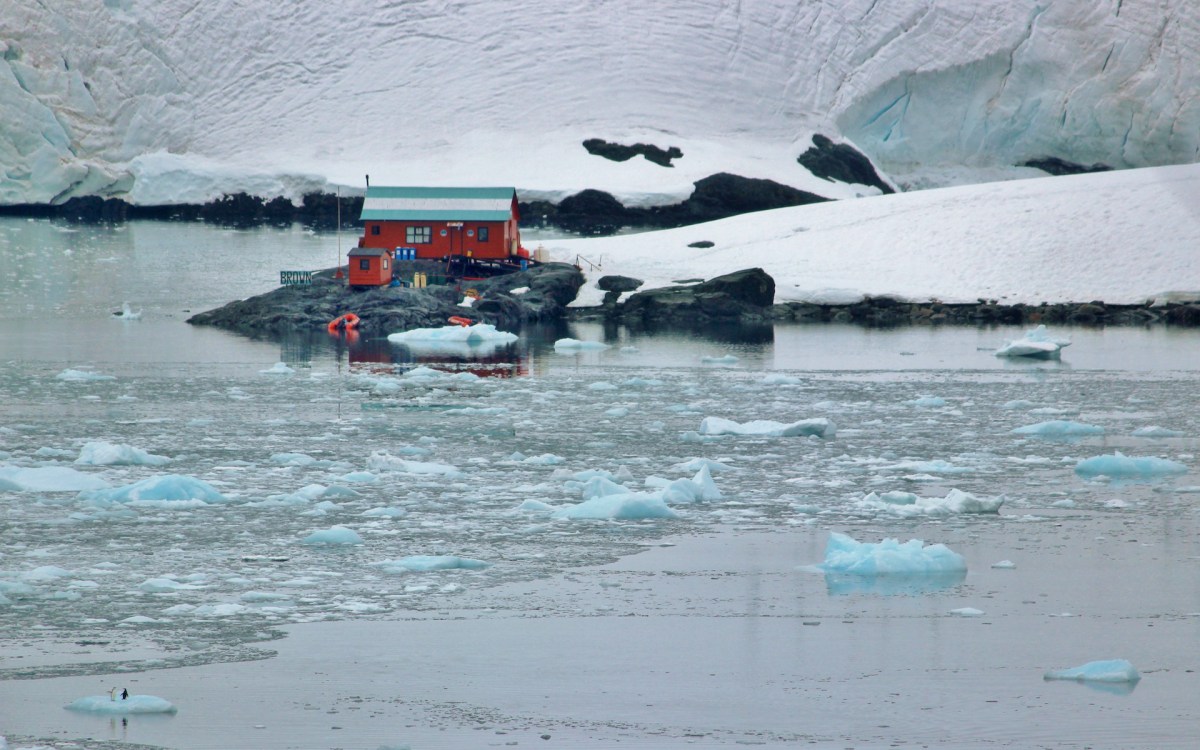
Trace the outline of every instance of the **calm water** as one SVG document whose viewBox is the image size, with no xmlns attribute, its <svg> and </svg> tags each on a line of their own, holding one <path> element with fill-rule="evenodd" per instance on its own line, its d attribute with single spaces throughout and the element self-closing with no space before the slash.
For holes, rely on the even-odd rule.
<svg viewBox="0 0 1200 750">
<path fill-rule="evenodd" d="M 841 326 L 780 326 L 692 335 L 646 335 L 590 324 L 527 330 L 516 344 L 487 352 L 429 353 L 364 339 L 352 346 L 323 335 L 258 340 L 183 323 L 189 314 L 274 288 L 279 270 L 332 267 L 340 240 L 299 230 L 228 231 L 201 226 L 139 222 L 109 229 L 3 219 L 0 235 L 0 474 L 62 469 L 118 487 L 168 474 L 199 478 L 223 493 L 227 502 L 93 502 L 72 489 L 0 490 L 0 733 L 14 746 L 66 746 L 75 737 L 182 748 L 461 747 L 542 744 L 545 733 L 565 747 L 786 746 L 867 747 L 914 743 L 946 747 L 1191 747 L 1200 717 L 1200 518 L 1198 333 L 1164 329 L 1064 329 L 1073 340 L 1061 362 L 1013 363 L 991 355 L 1020 329 L 863 329 Z M 906 587 L 875 579 L 847 584 L 803 569 L 821 561 L 829 531 L 945 543 L 968 558 L 967 577 Z M 588 472 L 603 472 L 632 488 L 695 474 L 692 459 L 716 460 L 722 500 L 677 506 L 677 520 L 559 521 L 527 500 L 560 509 L 577 502 Z M 63 711 L 64 703 L 123 683 L 179 704 L 179 715 L 116 720 Z M 898 490 L 938 499 L 955 489 L 1004 500 L 1000 514 L 902 514 L 864 507 L 865 495 Z M 698 435 L 704 416 L 785 421 L 826 416 L 839 426 L 833 439 Z M 1183 462 L 1188 473 L 1123 481 L 1088 480 L 1073 471 L 1079 459 L 1116 451 Z M 1145 674 L 1136 688 L 1105 691 L 1041 681 L 1044 670 L 1127 657 Z M 166 465 L 78 465 L 82 448 L 95 440 L 170 458 Z M 1056 418 L 1103 426 L 1104 433 L 1070 441 L 1017 437 L 1011 429 Z M 409 573 L 393 563 L 411 555 L 460 556 L 490 567 Z M 336 526 L 354 529 L 363 544 L 331 549 L 301 544 L 306 535 Z M 609 342 L 609 350 L 563 355 L 552 349 L 560 336 Z M 143 314 L 136 321 L 113 318 L 125 301 Z M 1172 437 L 1134 437 L 1145 426 L 1170 428 Z"/>
</svg>

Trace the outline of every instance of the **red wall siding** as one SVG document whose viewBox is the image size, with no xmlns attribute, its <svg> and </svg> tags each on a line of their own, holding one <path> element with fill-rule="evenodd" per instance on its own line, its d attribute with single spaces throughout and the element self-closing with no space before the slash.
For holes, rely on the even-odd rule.
<svg viewBox="0 0 1200 750">
<path fill-rule="evenodd" d="M 395 249 L 399 247 L 417 247 L 417 257 L 424 259 L 438 259 L 446 255 L 459 254 L 486 259 L 507 258 L 515 252 L 512 242 L 513 237 L 520 238 L 515 219 L 504 222 L 462 222 L 462 227 L 448 227 L 446 221 L 365 221 L 364 234 L 359 243 L 360 247 Z M 431 242 L 426 244 L 411 243 L 406 240 L 407 227 L 431 227 Z M 487 241 L 479 241 L 479 230 L 486 226 L 489 235 Z M 378 227 L 378 234 L 374 233 L 374 227 Z"/>
<path fill-rule="evenodd" d="M 348 259 L 349 272 L 348 279 L 348 284 L 352 286 L 378 286 L 390 283 L 392 277 L 391 260 L 386 258 L 375 256 L 357 256 L 351 255 Z M 359 269 L 361 260 L 368 260 L 370 269 L 366 270 Z"/>
</svg>

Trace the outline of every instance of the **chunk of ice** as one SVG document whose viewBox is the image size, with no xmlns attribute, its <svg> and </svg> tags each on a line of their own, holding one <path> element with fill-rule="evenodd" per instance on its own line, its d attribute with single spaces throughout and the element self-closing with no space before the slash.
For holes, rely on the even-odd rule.
<svg viewBox="0 0 1200 750">
<path fill-rule="evenodd" d="M 814 436 L 832 440 L 836 433 L 836 427 L 828 418 L 810 418 L 791 423 L 783 423 L 770 420 L 755 420 L 744 423 L 718 417 L 706 417 L 700 422 L 699 435 L 723 435 L 727 434 L 778 437 Z"/>
<path fill-rule="evenodd" d="M 1089 662 L 1077 667 L 1047 671 L 1044 676 L 1044 680 L 1066 680 L 1123 683 L 1134 683 L 1140 680 L 1141 676 L 1137 669 L 1128 661 L 1123 659 L 1114 659 Z"/>
<path fill-rule="evenodd" d="M 912 539 L 902 544 L 896 538 L 886 538 L 878 543 L 859 542 L 847 535 L 831 531 L 827 546 L 825 560 L 819 567 L 828 572 L 869 576 L 900 574 L 906 575 L 951 573 L 965 571 L 967 566 L 963 557 L 942 544 L 933 544 L 926 546 L 922 540 Z"/>
<path fill-rule="evenodd" d="M 1129 477 L 1147 477 L 1187 473 L 1188 469 L 1186 465 L 1172 460 L 1155 457 L 1129 457 L 1116 450 L 1113 455 L 1096 456 L 1078 461 L 1074 471 L 1081 476 L 1094 476 L 1103 475 L 1116 478 Z"/>
<path fill-rule="evenodd" d="M 108 695 L 94 695 L 80 698 L 65 706 L 69 710 L 80 712 L 108 715 L 137 714 L 173 714 L 177 713 L 177 707 L 168 701 L 160 697 L 149 695 L 129 695 L 127 699 L 115 698 Z"/>
</svg>

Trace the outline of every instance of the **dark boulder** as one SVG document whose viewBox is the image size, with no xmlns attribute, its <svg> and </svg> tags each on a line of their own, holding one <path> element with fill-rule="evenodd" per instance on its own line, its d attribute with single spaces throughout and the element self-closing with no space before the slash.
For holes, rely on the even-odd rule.
<svg viewBox="0 0 1200 750">
<path fill-rule="evenodd" d="M 600 278 L 596 283 L 596 288 L 608 292 L 628 292 L 637 290 L 644 283 L 642 280 L 620 275 L 609 275 Z"/>
<path fill-rule="evenodd" d="M 836 144 L 826 136 L 816 133 L 812 139 L 814 145 L 798 157 L 797 161 L 815 176 L 828 180 L 876 187 L 884 194 L 895 193 L 894 189 L 881 178 L 868 158 L 848 144 Z"/>
<path fill-rule="evenodd" d="M 773 279 L 761 269 L 756 268 L 736 272 L 691 285 L 653 289 L 634 293 L 618 309 L 620 317 L 626 321 L 693 323 L 736 320 L 750 321 L 771 319 L 775 287 Z"/>
<path fill-rule="evenodd" d="M 1087 166 L 1072 162 L 1056 157 L 1043 157 L 1032 159 L 1022 162 L 1019 166 L 1035 168 L 1055 176 L 1060 176 L 1111 171 L 1112 167 L 1101 163 L 1097 163 Z"/>
<path fill-rule="evenodd" d="M 646 160 L 664 167 L 672 167 L 671 160 L 678 158 L 682 158 L 683 154 L 679 148 L 673 146 L 666 149 L 650 144 L 639 143 L 629 146 L 610 142 L 597 138 L 583 140 L 583 147 L 591 154 L 600 156 L 618 162 L 626 161 L 638 155 L 642 155 Z"/>
</svg>

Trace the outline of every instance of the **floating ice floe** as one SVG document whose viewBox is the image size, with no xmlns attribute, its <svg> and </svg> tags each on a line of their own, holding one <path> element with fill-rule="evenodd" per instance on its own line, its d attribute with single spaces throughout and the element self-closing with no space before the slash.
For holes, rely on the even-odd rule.
<svg viewBox="0 0 1200 750">
<path fill-rule="evenodd" d="M 1011 434 L 1053 438 L 1064 437 L 1076 437 L 1094 435 L 1101 435 L 1105 433 L 1104 427 L 1066 420 L 1051 420 L 1012 429 Z"/>
<path fill-rule="evenodd" d="M 294 369 L 282 362 L 278 362 L 271 367 L 272 368 L 258 371 L 262 374 L 281 375 L 290 375 L 295 373 Z"/>
<path fill-rule="evenodd" d="M 369 469 L 374 472 L 387 471 L 426 475 L 437 475 L 454 477 L 462 476 L 462 472 L 455 466 L 436 462 L 419 462 L 395 457 L 384 451 L 376 451 L 368 459 L 367 464 Z"/>
<path fill-rule="evenodd" d="M 69 382 L 89 382 L 112 381 L 116 380 L 116 376 L 105 375 L 89 370 L 68 368 L 59 373 L 55 377 L 59 380 Z"/>
<path fill-rule="evenodd" d="M 976 608 L 968 607 L 964 607 L 950 610 L 950 614 L 962 617 L 979 617 L 986 613 Z"/>
<path fill-rule="evenodd" d="M 414 351 L 428 351 L 436 353 L 455 353 L 467 355 L 487 354 L 518 339 L 517 335 L 510 332 L 500 331 L 492 324 L 477 323 L 466 326 L 454 325 L 437 328 L 422 328 L 389 334 L 387 338 L 389 342 L 403 345 Z"/>
<path fill-rule="evenodd" d="M 703 364 L 720 365 L 734 365 L 739 361 L 738 357 L 731 355 L 724 355 L 719 357 L 709 356 L 700 357 Z"/>
<path fill-rule="evenodd" d="M 87 442 L 83 447 L 75 463 L 81 465 L 129 465 L 160 466 L 172 461 L 169 457 L 147 453 L 143 450 L 124 444 L 115 444 L 99 441 Z"/>
<path fill-rule="evenodd" d="M 1157 457 L 1129 457 L 1116 450 L 1113 455 L 1096 456 L 1078 461 L 1074 471 L 1081 476 L 1107 476 L 1112 478 L 1149 477 L 1182 474 L 1188 472 L 1188 467 L 1182 463 Z"/>
<path fill-rule="evenodd" d="M 554 348 L 556 352 L 574 352 L 588 350 L 601 350 L 610 348 L 610 345 L 600 342 L 579 340 L 571 338 L 563 338 L 555 341 Z"/>
<path fill-rule="evenodd" d="M 915 538 L 903 543 L 894 538 L 886 538 L 878 543 L 859 542 L 847 535 L 831 531 L 827 546 L 825 560 L 818 566 L 826 572 L 862 576 L 899 575 L 933 575 L 951 573 L 966 573 L 966 564 L 963 557 L 942 544 L 925 545 L 924 541 Z"/>
<path fill-rule="evenodd" d="M 942 460 L 933 460 L 929 461 L 909 461 L 892 464 L 880 467 L 885 470 L 914 472 L 922 474 L 958 474 L 971 473 L 974 469 L 959 466 Z"/>
<path fill-rule="evenodd" d="M 1026 333 L 1022 338 L 1011 341 L 996 351 L 994 356 L 1001 357 L 1022 357 L 1044 359 L 1056 359 L 1060 357 L 1062 349 L 1071 343 L 1069 339 L 1056 338 L 1049 335 L 1044 325 L 1040 325 Z"/>
<path fill-rule="evenodd" d="M 1092 661 L 1077 667 L 1047 671 L 1044 675 L 1044 680 L 1066 680 L 1117 683 L 1135 683 L 1141 679 L 1140 673 L 1129 661 L 1122 659 Z"/>
<path fill-rule="evenodd" d="M 412 555 L 404 558 L 373 563 L 385 572 L 390 573 L 425 572 L 441 570 L 481 570 L 491 567 L 491 563 L 480 560 L 455 556 Z"/>
<path fill-rule="evenodd" d="M 783 423 L 770 420 L 755 420 L 744 423 L 718 417 L 705 417 L 701 422 L 699 434 L 712 436 L 729 434 L 774 437 L 814 436 L 832 440 L 836 433 L 836 427 L 828 418 L 810 418 L 791 423 Z"/>
<path fill-rule="evenodd" d="M 909 401 L 905 402 L 907 405 L 925 408 L 934 408 L 947 406 L 944 398 L 933 396 L 925 395 Z"/>
<path fill-rule="evenodd" d="M 554 518 L 573 520 L 598 519 L 625 520 L 637 520 L 663 518 L 670 519 L 678 518 L 678 514 L 670 508 L 659 494 L 655 493 L 628 493 L 594 497 L 576 505 L 556 509 L 553 514 Z"/>
<path fill-rule="evenodd" d="M 1185 434 L 1181 431 L 1173 430 L 1157 426 L 1146 426 L 1133 431 L 1132 435 L 1135 437 L 1148 438 L 1162 438 L 1179 437 Z"/>
<path fill-rule="evenodd" d="M 935 517 L 962 514 L 974 514 L 997 513 L 1006 499 L 1003 495 L 996 497 L 979 497 L 953 488 L 944 498 L 922 497 L 910 492 L 895 491 L 878 494 L 872 492 L 862 499 L 854 503 L 855 508 L 906 517 L 915 517 L 920 516 Z"/>
<path fill-rule="evenodd" d="M 301 543 L 307 545 L 327 545 L 331 546 L 346 545 L 363 545 L 363 539 L 358 533 L 344 526 L 334 526 L 328 529 L 313 532 L 303 539 Z"/>
<path fill-rule="evenodd" d="M 205 504 L 228 503 L 229 499 L 206 482 L 190 476 L 180 475 L 164 475 L 145 479 L 130 485 L 108 489 L 87 490 L 79 493 L 79 499 L 98 505 L 114 503 L 148 503 L 178 501 L 198 501 Z"/>
<path fill-rule="evenodd" d="M 80 472 L 71 468 L 50 466 L 28 468 L 5 466 L 0 466 L 0 490 L 5 491 L 38 492 L 78 492 L 88 490 L 100 490 L 110 486 L 107 482 L 98 477 Z"/>
<path fill-rule="evenodd" d="M 108 715 L 143 714 L 176 714 L 178 709 L 170 702 L 160 697 L 149 695 L 130 695 L 124 699 L 107 695 L 94 695 L 80 698 L 65 706 L 69 710 L 80 712 Z"/>
</svg>

